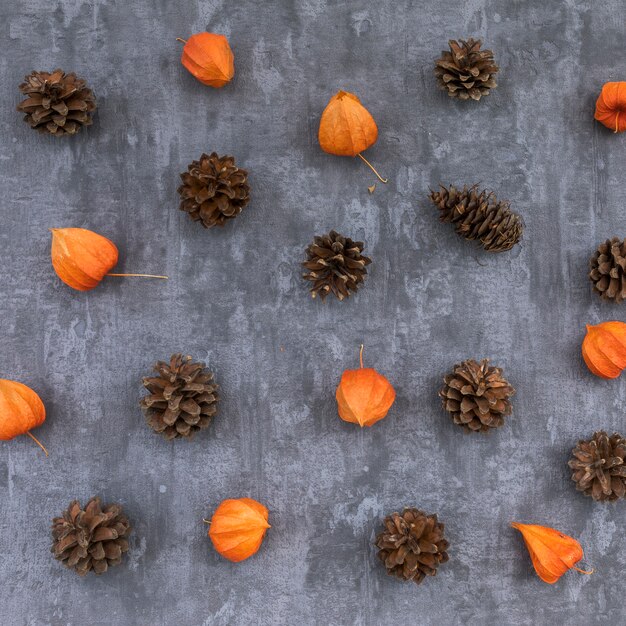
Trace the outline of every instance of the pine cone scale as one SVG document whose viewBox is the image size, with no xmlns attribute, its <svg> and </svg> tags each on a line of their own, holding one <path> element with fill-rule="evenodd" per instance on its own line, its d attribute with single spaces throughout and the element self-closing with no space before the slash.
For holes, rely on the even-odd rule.
<svg viewBox="0 0 626 626">
<path fill-rule="evenodd" d="M 164 411 L 162 415 L 162 419 L 166 426 L 173 426 L 177 421 L 179 417 L 179 411 L 173 411 L 168 408 Z"/>
</svg>

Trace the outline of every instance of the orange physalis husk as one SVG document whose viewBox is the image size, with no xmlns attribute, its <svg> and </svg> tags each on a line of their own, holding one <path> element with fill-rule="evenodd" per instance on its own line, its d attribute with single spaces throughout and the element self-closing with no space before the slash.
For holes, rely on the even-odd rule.
<svg viewBox="0 0 626 626">
<path fill-rule="evenodd" d="M 605 83 L 597 100 L 594 118 L 612 130 L 616 133 L 626 131 L 626 82 L 609 82 Z"/>
<path fill-rule="evenodd" d="M 617 378 L 626 366 L 626 323 L 618 321 L 609 321 L 594 325 L 586 325 L 587 333 L 582 344 L 582 354 L 585 362 L 592 373 L 602 378 L 609 379 Z"/>
<path fill-rule="evenodd" d="M 45 407 L 38 394 L 24 384 L 15 381 L 0 379 L 0 440 L 10 440 L 17 436 L 26 434 L 37 443 L 48 457 L 47 449 L 28 431 L 41 425 L 45 421 L 46 415 Z"/>
<path fill-rule="evenodd" d="M 566 572 L 572 568 L 581 573 L 592 574 L 593 570 L 588 572 L 580 569 L 574 565 L 583 558 L 583 549 L 575 539 L 549 527 L 517 523 L 513 522 L 511 526 L 520 531 L 531 557 L 533 565 L 538 576 L 546 583 L 553 584 Z"/>
<path fill-rule="evenodd" d="M 109 272 L 118 262 L 118 250 L 114 243 L 105 237 L 89 230 L 80 228 L 70 228 L 58 229 L 52 228 L 52 240 L 51 255 L 53 268 L 63 282 L 74 289 L 81 291 L 87 291 L 96 287 L 105 276 L 126 277 L 139 277 L 167 279 L 167 276 L 144 274 L 113 274 Z"/>
<path fill-rule="evenodd" d="M 205 32 L 191 35 L 187 41 L 179 39 L 184 45 L 181 60 L 182 65 L 198 80 L 204 84 L 216 88 L 220 88 L 230 82 L 234 75 L 234 56 L 227 39 L 224 35 Z"/>
<path fill-rule="evenodd" d="M 380 175 L 361 153 L 376 142 L 378 135 L 378 130 L 375 120 L 356 95 L 344 91 L 340 91 L 331 98 L 321 117 L 318 135 L 320 146 L 325 152 L 339 156 L 358 157 L 369 166 L 381 182 L 388 183 L 387 179 L 383 179 Z"/>
<path fill-rule="evenodd" d="M 243 561 L 256 553 L 260 547 L 267 529 L 271 527 L 268 522 L 268 508 L 251 498 L 225 499 L 219 506 L 211 519 L 208 534 L 217 552 L 228 560 L 235 562 Z"/>
<path fill-rule="evenodd" d="M 339 415 L 342 420 L 352 423 L 357 423 L 362 427 L 372 425 L 386 416 L 395 399 L 395 390 L 385 376 L 373 369 L 363 367 L 363 346 L 361 346 L 360 355 L 360 368 L 355 370 L 347 370 L 343 372 L 341 380 L 336 392 L 336 397 Z"/>
</svg>

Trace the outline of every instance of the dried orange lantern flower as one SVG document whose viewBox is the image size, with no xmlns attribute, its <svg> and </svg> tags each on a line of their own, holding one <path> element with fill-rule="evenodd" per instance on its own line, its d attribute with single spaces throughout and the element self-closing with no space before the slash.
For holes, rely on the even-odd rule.
<svg viewBox="0 0 626 626">
<path fill-rule="evenodd" d="M 336 397 L 339 415 L 342 420 L 352 423 L 358 423 L 361 427 L 370 426 L 385 418 L 395 399 L 395 390 L 385 376 L 373 369 L 363 367 L 363 345 L 360 347 L 360 368 L 355 370 L 348 370 L 344 371 L 336 391 Z"/>
<path fill-rule="evenodd" d="M 579 543 L 574 539 L 552 528 L 536 525 L 523 524 L 513 522 L 512 527 L 520 531 L 530 555 L 536 573 L 545 583 L 554 584 L 566 572 L 572 568 L 583 574 L 590 574 L 594 571 L 584 571 L 575 566 L 583 557 L 583 550 Z"/>
<path fill-rule="evenodd" d="M 318 137 L 321 149 L 333 155 L 342 156 L 358 157 L 369 166 L 381 182 L 387 183 L 389 179 L 384 179 L 361 153 L 371 146 L 377 141 L 378 129 L 375 120 L 368 110 L 363 106 L 356 95 L 344 91 L 340 91 L 331 98 L 321 116 Z"/>
<path fill-rule="evenodd" d="M 602 378 L 609 379 L 617 378 L 626 366 L 626 323 L 618 321 L 609 321 L 594 325 L 586 325 L 587 332 L 582 344 L 582 353 L 585 363 L 593 374 Z"/>
<path fill-rule="evenodd" d="M 52 235 L 51 259 L 54 270 L 62 281 L 72 288 L 81 291 L 87 291 L 96 287 L 105 276 L 122 277 L 139 277 L 167 279 L 167 276 L 129 273 L 116 274 L 109 272 L 118 262 L 118 250 L 114 243 L 105 237 L 87 229 L 77 228 L 66 228 L 60 229 L 52 228 Z"/>
<path fill-rule="evenodd" d="M 594 118 L 604 125 L 617 133 L 626 131 L 626 82 L 623 81 L 619 82 L 608 82 L 603 85 L 601 92 L 597 100 Z"/>
<path fill-rule="evenodd" d="M 225 499 L 216 510 L 210 522 L 210 527 L 208 534 L 217 552 L 228 560 L 235 562 L 240 562 L 252 556 L 259 550 L 266 532 L 270 526 L 268 522 L 268 509 L 260 503 L 250 498 Z"/>
<path fill-rule="evenodd" d="M 47 449 L 28 431 L 41 425 L 45 421 L 46 413 L 44 405 L 37 393 L 24 384 L 15 381 L 0 379 L 0 440 L 8 441 L 19 435 L 27 435 L 37 443 L 48 457 Z"/>
<path fill-rule="evenodd" d="M 216 88 L 221 88 L 233 79 L 234 73 L 234 56 L 227 39 L 224 35 L 204 32 L 190 36 L 188 40 L 179 39 L 184 45 L 181 60 L 182 65 L 198 80 L 204 84 Z"/>
</svg>

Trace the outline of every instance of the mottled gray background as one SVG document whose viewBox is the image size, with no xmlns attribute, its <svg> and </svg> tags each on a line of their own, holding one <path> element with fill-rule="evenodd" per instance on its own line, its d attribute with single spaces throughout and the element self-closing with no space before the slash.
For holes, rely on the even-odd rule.
<svg viewBox="0 0 626 626">
<path fill-rule="evenodd" d="M 274 2 L 171 0 L 1 0 L 1 78 L 0 377 L 22 380 L 42 394 L 49 418 L 36 433 L 51 451 L 47 460 L 26 436 L 0 445 L 0 622 L 4 625 L 414 624 L 451 625 L 624 624 L 625 504 L 599 505 L 575 492 L 566 464 L 572 445 L 597 429 L 624 430 L 624 381 L 601 382 L 586 370 L 579 353 L 585 323 L 626 318 L 626 309 L 602 303 L 592 292 L 585 274 L 589 257 L 602 238 L 625 234 L 623 198 L 626 143 L 593 120 L 594 103 L 603 81 L 624 79 L 624 20 L 619 1 L 408 0 L 283 0 Z M 170 443 L 150 433 L 137 407 L 142 379 L 154 361 L 180 350 L 207 361 L 222 387 L 221 411 L 211 428 L 193 441 Z M 135 527 L 129 559 L 104 577 L 81 579 L 51 559 L 49 523 L 75 496 L 83 501 L 94 494 L 123 503 Z M 501 255 L 482 254 L 438 221 L 426 193 L 439 182 L 480 182 L 510 200 L 528 224 L 522 247 Z M 405 504 L 440 513 L 451 542 L 450 562 L 419 588 L 387 577 L 370 546 L 382 516 Z M 460 359 L 486 356 L 502 367 L 517 390 L 513 416 L 503 429 L 486 437 L 464 435 L 441 411 L 436 393 L 442 376 Z M 66 141 L 31 132 L 15 110 L 21 78 L 31 70 L 60 67 L 84 75 L 99 97 L 96 124 Z M 242 215 L 222 230 L 205 231 L 177 209 L 178 174 L 203 151 L 230 153 L 250 172 L 253 200 Z M 119 270 L 167 273 L 169 282 L 109 279 L 90 293 L 73 292 L 57 279 L 49 262 L 49 227 L 84 226 L 108 236 L 121 247 Z M 298 267 L 309 240 L 333 228 L 364 241 L 373 261 L 366 286 L 344 303 L 310 301 Z M 368 195 L 374 178 L 360 162 L 323 154 L 316 140 L 320 112 L 339 87 L 357 93 L 379 123 L 380 138 L 367 154 L 391 180 Z M 450 37 L 481 36 L 501 65 L 498 90 L 479 104 L 454 102 L 436 88 L 431 65 Z M 268 505 L 272 527 L 258 555 L 241 564 L 228 563 L 213 552 L 202 520 L 226 497 L 251 496 Z M 387 375 L 397 389 L 397 401 L 386 420 L 365 431 L 338 420 L 333 393 L 343 369 L 356 366 L 359 343 L 366 343 L 365 361 Z M 580 539 L 595 575 L 568 574 L 554 587 L 538 581 L 512 520 L 551 525 Z M 179 65 L 179 38 L 206 29 L 228 35 L 236 57 L 236 79 L 221 91 L 200 85 Z"/>
</svg>

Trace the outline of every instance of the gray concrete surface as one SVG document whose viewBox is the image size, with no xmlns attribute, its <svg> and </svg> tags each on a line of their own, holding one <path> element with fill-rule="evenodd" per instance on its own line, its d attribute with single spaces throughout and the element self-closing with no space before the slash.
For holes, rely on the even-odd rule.
<svg viewBox="0 0 626 626">
<path fill-rule="evenodd" d="M 588 257 L 604 237 L 625 236 L 623 196 L 626 143 L 593 121 L 594 102 L 603 81 L 624 79 L 624 21 L 619 1 L 430 0 L 393 2 L 300 0 L 267 2 L 134 0 L 3 0 L 0 4 L 1 88 L 0 376 L 22 380 L 39 391 L 50 413 L 37 434 L 51 451 L 47 460 L 26 437 L 0 444 L 0 621 L 3 626 L 49 625 L 394 624 L 451 625 L 624 624 L 625 506 L 596 504 L 575 492 L 566 464 L 572 445 L 597 429 L 624 430 L 625 381 L 600 381 L 586 370 L 579 353 L 585 323 L 626 318 L 626 308 L 602 303 L 591 291 L 586 275 Z M 206 360 L 216 373 L 223 397 L 219 418 L 196 441 L 169 443 L 149 432 L 138 409 L 141 379 L 154 361 L 180 350 Z M 105 577 L 80 579 L 50 557 L 49 521 L 75 497 L 85 500 L 93 494 L 124 503 L 135 528 L 129 559 Z M 439 182 L 481 182 L 510 200 L 527 222 L 524 245 L 509 254 L 489 256 L 462 241 L 437 220 L 426 193 Z M 507 426 L 488 437 L 466 436 L 442 413 L 436 393 L 443 374 L 460 359 L 487 356 L 502 367 L 518 391 Z M 419 588 L 387 577 L 370 545 L 382 515 L 405 505 L 440 513 L 451 542 L 450 562 Z M 31 70 L 58 67 L 84 75 L 99 97 L 97 123 L 77 137 L 61 141 L 31 132 L 14 110 L 22 77 Z M 205 231 L 177 209 L 178 175 L 202 150 L 233 154 L 249 170 L 254 200 L 239 218 L 222 230 Z M 60 284 L 49 263 L 49 226 L 86 226 L 112 238 L 122 251 L 119 270 L 167 273 L 170 282 L 109 279 L 91 293 L 79 294 Z M 365 288 L 347 303 L 310 301 L 298 267 L 309 240 L 331 228 L 366 241 L 373 263 Z M 380 141 L 366 154 L 392 181 L 368 194 L 373 177 L 359 161 L 325 155 L 315 140 L 319 117 L 330 96 L 340 87 L 357 93 L 379 122 Z M 479 36 L 496 52 L 501 68 L 498 90 L 479 104 L 453 102 L 435 86 L 431 64 L 450 37 Z M 212 550 L 203 521 L 224 497 L 252 496 L 269 506 L 271 529 L 258 555 L 242 564 L 227 563 Z M 363 432 L 338 420 L 333 393 L 343 369 L 354 366 L 363 340 L 366 362 L 386 374 L 397 388 L 397 401 L 386 420 Z M 569 573 L 554 587 L 538 581 L 512 520 L 551 525 L 581 539 L 594 576 Z M 233 84 L 218 91 L 200 85 L 179 64 L 179 38 L 206 29 L 228 35 L 237 58 Z"/>
</svg>

